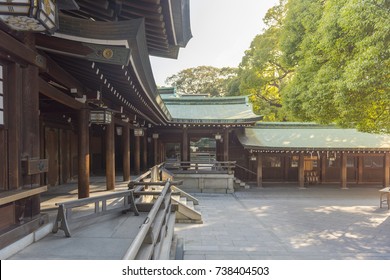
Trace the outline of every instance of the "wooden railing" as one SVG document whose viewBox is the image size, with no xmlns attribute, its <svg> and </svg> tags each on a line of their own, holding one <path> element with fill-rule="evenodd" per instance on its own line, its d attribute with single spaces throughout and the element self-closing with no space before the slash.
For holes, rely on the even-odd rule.
<svg viewBox="0 0 390 280">
<path fill-rule="evenodd" d="M 133 190 L 137 206 L 139 210 L 148 212 L 148 215 L 141 226 L 139 231 L 123 258 L 127 260 L 137 260 L 160 259 L 164 245 L 169 244 L 168 230 L 173 230 L 175 219 L 175 214 L 172 209 L 171 198 L 172 192 L 171 187 L 176 184 L 180 184 L 180 182 L 174 182 L 169 178 L 162 182 L 163 174 L 162 164 L 156 166 L 133 181 L 128 184 L 129 189 Z"/>
<path fill-rule="evenodd" d="M 69 201 L 61 203 L 55 203 L 58 208 L 57 216 L 52 231 L 53 233 L 57 233 L 59 229 L 64 230 L 66 237 L 71 237 L 70 227 L 69 223 L 71 223 L 89 220 L 92 218 L 109 214 L 113 212 L 132 210 L 137 216 L 139 214 L 134 201 L 133 190 L 128 190 L 95 197 L 92 197 Z M 90 204 L 94 204 L 94 208 L 90 211 L 78 211 L 74 213 L 73 209 L 83 206 L 89 205 Z M 113 207 L 109 207 L 108 201 L 113 200 L 120 200 L 123 199 L 123 203 L 119 204 L 115 202 Z"/>
<path fill-rule="evenodd" d="M 153 202 L 153 206 L 145 220 L 141 226 L 139 231 L 131 245 L 123 257 L 124 260 L 147 259 L 158 259 L 162 249 L 164 239 L 167 233 L 167 225 L 171 217 L 171 182 L 167 180 L 161 192 L 151 192 L 145 191 L 145 195 L 158 195 L 157 199 Z M 143 195 L 141 191 L 137 191 L 137 195 Z M 149 184 L 147 185 L 152 186 L 153 184 Z M 156 186 L 160 184 L 154 184 Z"/>
<path fill-rule="evenodd" d="M 193 161 L 176 161 L 174 162 L 166 162 L 164 165 L 165 168 L 175 173 L 209 173 L 218 174 L 216 173 L 225 174 L 233 174 L 235 167 L 235 162 L 231 161 L 222 162 L 218 161 L 211 162 Z"/>
<path fill-rule="evenodd" d="M 255 181 L 257 180 L 257 173 L 247 168 L 237 164 L 235 166 L 235 177 L 241 180 L 246 182 Z"/>
</svg>

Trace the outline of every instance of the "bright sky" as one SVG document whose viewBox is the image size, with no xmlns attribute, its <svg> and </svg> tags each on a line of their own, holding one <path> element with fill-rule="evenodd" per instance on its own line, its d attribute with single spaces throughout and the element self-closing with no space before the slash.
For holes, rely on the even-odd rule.
<svg viewBox="0 0 390 280">
<path fill-rule="evenodd" d="M 245 50 L 249 49 L 250 44 L 256 35 L 262 32 L 264 25 L 262 20 L 268 9 L 277 4 L 279 0 L 190 0 L 191 26 L 193 37 L 188 43 L 186 48 L 180 49 L 178 60 L 151 57 L 152 67 L 157 86 L 164 86 L 166 78 L 185 69 L 204 65 L 206 66 L 225 67 L 223 66 L 237 67 L 244 55 Z"/>
</svg>

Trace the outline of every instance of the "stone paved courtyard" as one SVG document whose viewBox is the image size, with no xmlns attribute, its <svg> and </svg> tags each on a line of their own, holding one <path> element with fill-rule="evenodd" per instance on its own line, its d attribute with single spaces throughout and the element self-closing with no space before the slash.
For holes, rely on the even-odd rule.
<svg viewBox="0 0 390 280">
<path fill-rule="evenodd" d="M 293 186 L 270 186 L 265 188 L 240 191 L 233 194 L 195 194 L 201 204 L 197 207 L 203 214 L 203 224 L 177 224 L 175 231 L 178 237 L 184 239 L 184 259 L 199 259 L 265 259 L 286 260 L 293 259 L 306 260 L 315 259 L 328 260 L 361 259 L 370 260 L 390 259 L 390 211 L 386 208 L 379 208 L 379 192 L 380 186 L 361 186 L 351 187 L 347 190 L 342 190 L 335 186 L 317 186 L 306 189 L 299 189 Z"/>
</svg>

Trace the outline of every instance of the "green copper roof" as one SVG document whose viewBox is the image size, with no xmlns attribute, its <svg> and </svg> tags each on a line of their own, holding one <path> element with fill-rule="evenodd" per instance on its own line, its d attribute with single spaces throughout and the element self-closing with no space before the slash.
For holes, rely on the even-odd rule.
<svg viewBox="0 0 390 280">
<path fill-rule="evenodd" d="M 246 97 L 216 97 L 210 98 L 202 96 L 171 97 L 173 96 L 165 97 L 162 96 L 163 100 L 171 115 L 174 122 L 199 123 L 253 123 L 263 118 L 253 113 L 252 106 Z"/>
<path fill-rule="evenodd" d="M 390 150 L 390 135 L 382 135 L 360 132 L 355 129 L 343 129 L 332 126 L 328 127 L 310 124 L 298 124 L 288 125 L 284 124 L 260 123 L 258 127 L 248 128 L 238 136 L 240 141 L 245 148 L 259 150 L 320 150 Z"/>
</svg>

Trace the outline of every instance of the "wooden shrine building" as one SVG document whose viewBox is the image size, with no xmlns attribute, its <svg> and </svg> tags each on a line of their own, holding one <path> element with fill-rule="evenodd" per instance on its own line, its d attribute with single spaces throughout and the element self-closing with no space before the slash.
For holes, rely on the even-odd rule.
<svg viewBox="0 0 390 280">
<path fill-rule="evenodd" d="M 148 167 L 148 146 L 147 137 L 142 137 L 151 127 L 164 125 L 171 121 L 166 105 L 162 102 L 155 83 L 149 59 L 150 55 L 177 59 L 179 49 L 186 46 L 191 37 L 189 14 L 189 0 L 101 0 L 97 1 L 75 0 L 33 0 L 13 1 L 1 0 L 0 5 L 0 248 L 21 237 L 28 234 L 45 222 L 40 214 L 40 194 L 53 186 L 77 180 L 79 198 L 89 197 L 89 176 L 100 173 L 106 177 L 107 190 L 115 189 L 115 177 L 120 171 L 124 181 L 130 180 L 130 171 L 137 173 Z"/>
<path fill-rule="evenodd" d="M 390 136 L 373 134 L 360 132 L 354 129 L 344 129 L 333 126 L 325 126 L 308 123 L 259 123 L 255 126 L 238 132 L 237 137 L 253 163 L 249 164 L 247 159 L 237 158 L 237 161 L 251 168 L 255 173 L 258 186 L 262 186 L 263 182 L 296 182 L 301 187 L 311 184 L 339 183 L 342 188 L 347 188 L 347 184 L 378 184 L 388 187 L 390 183 Z"/>
</svg>

